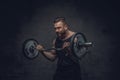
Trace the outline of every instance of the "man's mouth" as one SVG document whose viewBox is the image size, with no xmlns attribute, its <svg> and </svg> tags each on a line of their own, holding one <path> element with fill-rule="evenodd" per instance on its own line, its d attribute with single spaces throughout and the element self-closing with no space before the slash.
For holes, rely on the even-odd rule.
<svg viewBox="0 0 120 80">
<path fill-rule="evenodd" d="M 61 34 L 59 33 L 56 34 L 59 36 L 61 36 Z"/>
<path fill-rule="evenodd" d="M 60 33 L 56 33 L 57 36 L 61 36 L 63 34 Z"/>
</svg>

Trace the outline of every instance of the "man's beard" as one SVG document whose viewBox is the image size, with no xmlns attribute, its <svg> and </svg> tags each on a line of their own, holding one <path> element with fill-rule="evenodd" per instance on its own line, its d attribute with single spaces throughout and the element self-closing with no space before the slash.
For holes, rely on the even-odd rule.
<svg viewBox="0 0 120 80">
<path fill-rule="evenodd" d="M 66 31 L 62 31 L 64 32 L 56 33 L 58 37 L 63 38 L 65 37 Z"/>
<path fill-rule="evenodd" d="M 64 36 L 65 33 L 56 33 L 58 37 L 60 37 Z"/>
</svg>

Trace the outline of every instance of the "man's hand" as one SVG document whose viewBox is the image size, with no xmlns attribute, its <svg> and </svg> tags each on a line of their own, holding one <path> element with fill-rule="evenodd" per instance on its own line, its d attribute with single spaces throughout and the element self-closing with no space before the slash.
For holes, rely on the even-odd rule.
<svg viewBox="0 0 120 80">
<path fill-rule="evenodd" d="M 70 42 L 64 42 L 63 46 L 61 47 L 64 49 L 69 47 L 70 46 Z"/>
<path fill-rule="evenodd" d="M 63 46 L 62 47 L 64 51 L 66 54 L 64 55 L 68 56 L 71 52 L 70 47 L 70 42 L 64 42 Z"/>
<path fill-rule="evenodd" d="M 35 46 L 37 47 L 35 48 L 41 52 L 45 49 L 44 48 L 43 46 L 39 44 L 40 45 Z"/>
</svg>

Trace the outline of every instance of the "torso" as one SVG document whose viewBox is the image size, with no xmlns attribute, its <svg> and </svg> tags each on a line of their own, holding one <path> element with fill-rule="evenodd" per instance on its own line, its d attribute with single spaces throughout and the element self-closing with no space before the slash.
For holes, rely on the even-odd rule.
<svg viewBox="0 0 120 80">
<path fill-rule="evenodd" d="M 56 52 L 58 59 L 58 64 L 57 62 L 58 66 L 67 66 L 75 64 L 75 62 L 70 58 L 71 54 L 70 56 L 71 53 L 70 52 L 66 53 L 65 51 L 58 51 Z M 55 47 L 58 48 L 62 48 L 62 47 L 65 42 L 69 42 L 70 44 L 71 40 L 71 39 L 73 35 L 72 35 L 67 38 L 63 40 L 64 39 L 61 39 L 57 38 L 55 43 Z"/>
<path fill-rule="evenodd" d="M 73 54 L 71 53 L 67 53 L 64 51 L 58 51 L 56 52 L 58 59 L 56 72 L 54 76 L 54 79 L 52 80 L 81 80 L 81 77 L 80 74 L 81 76 L 80 71 L 80 65 L 77 61 L 77 64 L 72 58 L 71 60 L 70 54 Z M 65 39 L 64 40 L 59 38 L 56 38 L 55 45 L 56 48 L 62 48 L 62 47 L 65 41 L 66 42 L 71 42 L 72 37 L 73 39 L 74 34 L 72 34 Z M 66 55 L 67 54 L 69 55 Z"/>
</svg>

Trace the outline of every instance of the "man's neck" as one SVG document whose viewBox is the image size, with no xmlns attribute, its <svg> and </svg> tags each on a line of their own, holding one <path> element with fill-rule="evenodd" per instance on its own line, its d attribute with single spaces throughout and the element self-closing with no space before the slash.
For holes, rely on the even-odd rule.
<svg viewBox="0 0 120 80">
<path fill-rule="evenodd" d="M 69 30 L 67 31 L 66 32 L 62 38 L 60 39 L 65 40 L 72 36 L 75 32 L 73 32 Z"/>
</svg>

